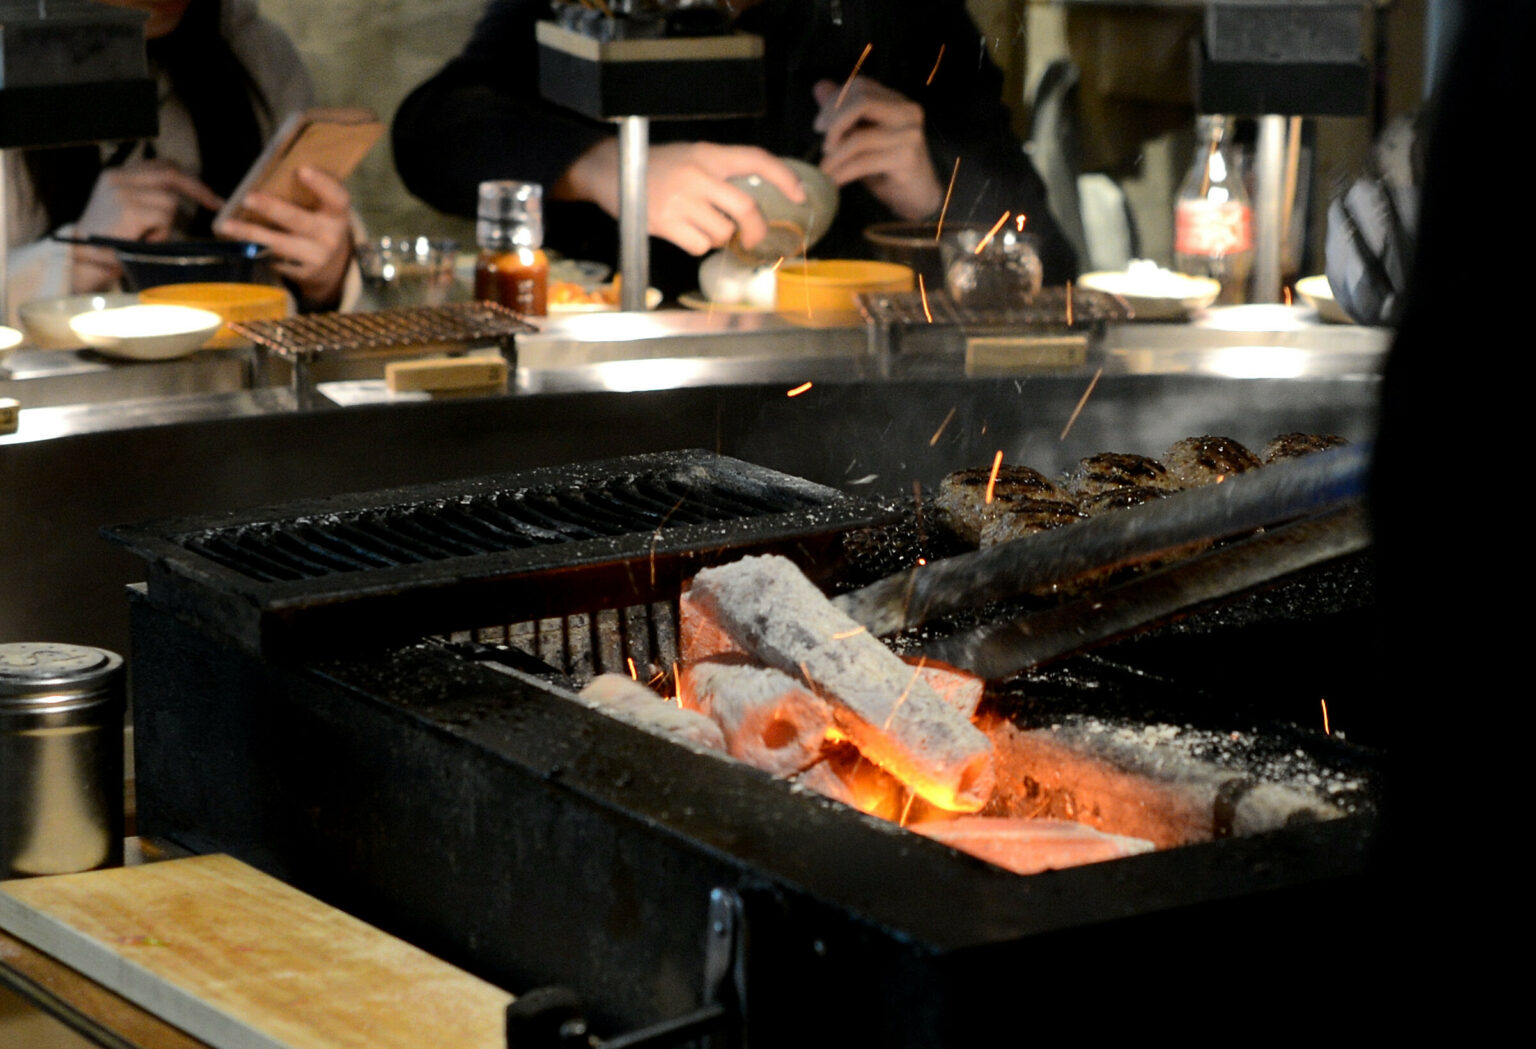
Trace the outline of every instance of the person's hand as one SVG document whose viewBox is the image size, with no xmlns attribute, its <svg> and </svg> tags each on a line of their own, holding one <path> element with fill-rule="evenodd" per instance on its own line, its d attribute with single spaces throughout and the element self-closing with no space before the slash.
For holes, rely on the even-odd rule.
<svg viewBox="0 0 1536 1049">
<path fill-rule="evenodd" d="M 126 240 L 164 241 L 171 235 L 181 203 L 187 200 L 216 211 L 223 204 L 222 199 L 203 183 L 166 160 L 136 160 L 103 172 L 98 178 L 80 218 L 75 222 L 76 235 L 109 237 Z M 113 250 L 102 246 L 75 245 L 72 251 L 73 286 L 77 292 L 100 291 L 114 285 L 121 273 Z"/>
<path fill-rule="evenodd" d="M 250 193 L 245 199 L 246 208 L 264 221 L 260 223 L 227 218 L 214 229 L 219 236 L 258 243 L 270 249 L 275 259 L 274 271 L 293 284 L 305 304 L 326 305 L 337 303 L 352 254 L 352 235 L 350 219 L 351 196 L 343 184 L 323 171 L 305 165 L 298 170 L 298 180 L 315 194 L 317 205 L 308 209 L 267 193 Z"/>
<path fill-rule="evenodd" d="M 698 257 L 727 244 L 739 227 L 742 246 L 751 248 L 767 234 L 767 224 L 752 197 L 726 179 L 756 173 L 798 203 L 805 199 L 805 192 L 794 172 L 777 157 L 759 147 L 698 142 L 656 145 L 649 149 L 647 164 L 647 225 L 649 234 L 666 239 Z M 609 139 L 592 148 L 574 164 L 557 189 L 562 198 L 591 200 L 617 219 L 619 211 L 619 170 L 617 142 Z"/>
<path fill-rule="evenodd" d="M 855 77 L 844 93 L 842 84 L 826 79 L 815 84 L 812 91 L 820 108 L 812 128 L 823 135 L 821 168 L 840 187 L 859 180 L 900 219 L 917 220 L 937 212 L 943 201 L 943 189 L 938 180 L 924 133 L 923 108 L 903 95 L 867 77 Z"/>
</svg>

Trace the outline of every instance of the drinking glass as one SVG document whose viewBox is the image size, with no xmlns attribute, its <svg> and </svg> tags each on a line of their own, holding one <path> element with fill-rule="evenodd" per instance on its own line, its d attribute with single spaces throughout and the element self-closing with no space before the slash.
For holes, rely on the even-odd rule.
<svg viewBox="0 0 1536 1049">
<path fill-rule="evenodd" d="M 364 306 L 374 309 L 428 305 L 442 305 L 451 300 L 455 279 L 454 269 L 458 245 L 453 239 L 418 236 L 383 236 L 357 244 L 356 250 L 364 288 Z"/>
</svg>

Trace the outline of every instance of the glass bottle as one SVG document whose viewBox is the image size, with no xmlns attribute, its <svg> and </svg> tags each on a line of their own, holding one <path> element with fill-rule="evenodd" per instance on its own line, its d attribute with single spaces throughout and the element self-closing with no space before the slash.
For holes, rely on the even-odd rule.
<svg viewBox="0 0 1536 1049">
<path fill-rule="evenodd" d="M 1202 113 L 1197 120 L 1198 142 L 1192 164 L 1179 188 L 1175 201 L 1174 268 L 1181 273 L 1214 278 L 1222 284 L 1217 303 L 1232 304 L 1247 301 L 1249 280 L 1254 260 L 1252 205 L 1239 168 L 1225 142 L 1229 128 L 1227 116 Z"/>
<path fill-rule="evenodd" d="M 547 313 L 548 258 L 543 250 L 542 187 L 537 183 L 507 180 L 493 180 L 479 183 L 476 234 L 480 250 L 475 269 L 475 295 L 479 299 L 497 302 L 527 316 L 541 316 Z"/>
</svg>

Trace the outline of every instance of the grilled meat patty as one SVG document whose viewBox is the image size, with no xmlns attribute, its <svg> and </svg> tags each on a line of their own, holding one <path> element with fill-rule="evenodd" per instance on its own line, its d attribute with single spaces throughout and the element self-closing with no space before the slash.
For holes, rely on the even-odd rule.
<svg viewBox="0 0 1536 1049">
<path fill-rule="evenodd" d="M 980 544 L 982 530 L 989 521 L 1018 509 L 1026 512 L 1036 508 L 1024 504 L 1043 500 L 1075 509 L 1070 495 L 1038 471 L 1028 467 L 1004 465 L 999 470 L 992 488 L 992 501 L 986 501 L 991 470 L 983 467 L 965 469 L 951 473 L 942 480 L 932 505 L 936 519 L 956 536 L 973 545 Z"/>
<path fill-rule="evenodd" d="M 1226 477 L 1263 466 L 1260 459 L 1239 442 L 1225 437 L 1210 435 L 1185 438 L 1174 443 L 1162 457 L 1162 462 L 1181 487 L 1191 488 L 1218 482 Z"/>
<path fill-rule="evenodd" d="M 1176 489 L 1143 485 L 1130 485 L 1121 487 L 1108 488 L 1079 500 L 1078 507 L 1085 516 L 1092 517 L 1107 511 L 1132 507 L 1163 497 Z"/>
<path fill-rule="evenodd" d="M 1267 443 L 1261 453 L 1263 463 L 1268 464 L 1347 444 L 1346 438 L 1335 435 L 1313 434 L 1294 432 L 1274 437 Z"/>
<path fill-rule="evenodd" d="M 1178 484 L 1161 462 L 1146 456 L 1128 453 L 1110 453 L 1106 452 L 1085 458 L 1080 461 L 1069 482 L 1072 492 L 1080 500 L 1114 489 L 1137 487 L 1171 490 L 1178 488 Z"/>
<path fill-rule="evenodd" d="M 981 527 L 978 542 L 982 548 L 1026 535 L 1073 524 L 1086 518 L 1074 502 L 1067 500 L 1041 499 L 1022 499 L 1010 504 L 1005 511 L 990 518 Z"/>
</svg>

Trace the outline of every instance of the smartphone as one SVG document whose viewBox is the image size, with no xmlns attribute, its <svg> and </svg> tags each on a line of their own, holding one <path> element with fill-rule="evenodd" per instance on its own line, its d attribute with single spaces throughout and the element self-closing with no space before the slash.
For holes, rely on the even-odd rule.
<svg viewBox="0 0 1536 1049">
<path fill-rule="evenodd" d="M 215 225 L 229 218 L 269 225 L 245 206 L 245 199 L 253 190 L 271 194 L 305 208 L 315 208 L 319 200 L 298 178 L 298 170 L 306 165 L 322 170 L 339 180 L 346 180 L 386 130 L 374 111 L 361 107 L 310 108 L 291 115 L 280 126 L 215 218 Z"/>
</svg>

